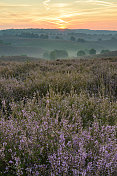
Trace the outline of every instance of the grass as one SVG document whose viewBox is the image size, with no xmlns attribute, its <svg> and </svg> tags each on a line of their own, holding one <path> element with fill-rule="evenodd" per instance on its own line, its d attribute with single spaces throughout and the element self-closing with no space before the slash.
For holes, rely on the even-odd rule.
<svg viewBox="0 0 117 176">
<path fill-rule="evenodd" d="M 108 38 L 104 40 L 100 41 L 87 41 L 87 38 L 85 43 L 74 41 L 75 42 L 68 40 L 70 39 L 65 40 L 63 39 L 59 40 L 53 39 L 48 39 L 48 40 L 37 38 L 32 39 L 30 38 L 23 38 L 16 36 L 0 36 L 0 40 L 2 41 L 0 49 L 0 55 L 9 56 L 9 55 L 14 56 L 19 55 L 17 56 L 26 55 L 32 57 L 42 58 L 44 53 L 52 51 L 56 49 L 59 50 L 65 50 L 68 52 L 69 56 L 69 58 L 78 56 L 77 55 L 77 52 L 81 50 L 84 50 L 87 56 L 88 54 L 90 49 L 92 48 L 96 49 L 97 53 L 99 54 L 102 49 L 105 50 L 107 49 L 112 50 L 117 50 L 116 46 L 117 44 L 117 40 L 108 40 Z M 9 43 L 11 44 L 7 46 L 2 43 L 6 43 L 9 44 Z M 77 37 L 78 39 L 78 36 Z"/>
<path fill-rule="evenodd" d="M 22 55 L 22 51 L 23 51 L 25 55 L 25 51 L 27 55 L 32 56 L 30 51 L 31 49 L 33 53 L 33 56 L 37 57 L 38 56 L 43 56 L 39 53 L 41 52 L 35 53 L 36 48 L 43 51 L 51 51 L 55 49 L 63 50 L 63 49 L 68 51 L 70 57 L 73 56 L 77 56 L 77 52 L 80 50 L 85 50 L 88 54 L 88 49 L 89 51 L 92 47 L 93 48 L 97 50 L 97 52 L 99 52 L 103 49 L 117 50 L 116 46 L 117 42 L 116 40 L 114 41 L 107 40 L 103 41 L 87 41 L 84 43 L 78 42 L 74 42 L 67 40 L 54 40 L 50 39 L 46 40 L 40 39 L 21 38 L 15 37 L 7 37 L 9 36 L 0 38 L 6 42 L 10 42 L 12 47 L 14 48 L 14 52 L 18 47 L 20 52 Z M 5 54 L 6 54 L 5 50 L 4 53 Z M 1 52 L 3 53 L 2 49 Z M 32 46 L 32 49 L 31 48 Z M 13 54 L 13 51 L 12 52 Z M 14 53 L 15 55 L 15 52 Z"/>
<path fill-rule="evenodd" d="M 90 176 L 97 175 L 116 175 L 116 157 L 117 147 L 116 143 L 117 107 L 117 59 L 110 59 L 84 60 L 68 60 L 46 61 L 41 60 L 37 61 L 20 62 L 14 61 L 10 62 L 0 61 L 0 145 L 0 174 L 6 176 L 26 176 L 37 175 L 65 176 L 69 175 L 74 176 L 86 175 Z"/>
</svg>

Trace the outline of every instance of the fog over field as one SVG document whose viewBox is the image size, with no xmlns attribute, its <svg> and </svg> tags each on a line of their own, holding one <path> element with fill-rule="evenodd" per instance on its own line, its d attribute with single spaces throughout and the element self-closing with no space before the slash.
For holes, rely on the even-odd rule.
<svg viewBox="0 0 117 176">
<path fill-rule="evenodd" d="M 61 30 L 53 29 L 10 29 L 8 30 L 1 30 L 0 33 L 0 56 L 16 56 L 14 55 L 21 56 L 23 55 L 27 56 L 41 58 L 50 59 L 50 52 L 56 50 L 65 50 L 68 54 L 68 58 L 77 56 L 78 51 L 83 50 L 85 53 L 85 55 L 89 55 L 89 50 L 93 48 L 94 49 L 95 49 L 97 54 L 98 54 L 103 50 L 113 51 L 117 50 L 117 31 L 92 30 L 84 29 L 76 29 L 72 30 L 68 29 Z"/>
</svg>

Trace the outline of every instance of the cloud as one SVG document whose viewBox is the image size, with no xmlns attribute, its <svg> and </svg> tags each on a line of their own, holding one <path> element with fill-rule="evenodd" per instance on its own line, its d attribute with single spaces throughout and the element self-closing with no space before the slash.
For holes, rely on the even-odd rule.
<svg viewBox="0 0 117 176">
<path fill-rule="evenodd" d="M 37 26 L 48 27 L 46 26 L 65 27 L 75 25 L 77 26 L 80 23 L 84 23 L 84 25 L 88 21 L 91 23 L 96 20 L 99 22 L 112 19 L 112 20 L 116 18 L 117 16 L 117 2 L 106 0 L 62 0 L 42 0 L 37 2 L 37 0 L 33 0 L 36 2 L 29 3 L 31 2 L 24 3 L 20 1 L 16 0 L 14 4 L 1 2 L 0 5 L 1 12 L 0 19 L 0 23 L 7 24 L 23 24 L 27 25 L 29 24 L 33 26 Z"/>
<path fill-rule="evenodd" d="M 0 3 L 0 8 L 3 7 L 29 7 L 33 5 L 27 4 L 12 4 Z"/>
<path fill-rule="evenodd" d="M 53 3 L 51 6 L 55 8 L 61 8 L 70 7 L 71 5 L 71 3 L 62 3 L 58 2 L 60 3 Z M 73 3 L 72 2 L 72 4 L 73 4 Z"/>
<path fill-rule="evenodd" d="M 105 1 L 97 0 L 87 0 L 81 1 L 82 0 L 78 0 L 74 2 L 77 3 L 83 3 L 85 1 L 86 3 L 90 3 L 99 5 L 104 6 L 114 6 L 114 3 L 109 2 Z"/>
<path fill-rule="evenodd" d="M 44 0 L 43 4 L 47 10 L 51 9 L 49 8 L 49 4 L 51 0 Z"/>
<path fill-rule="evenodd" d="M 96 0 L 90 0 L 87 2 L 95 3 L 102 6 L 113 6 L 113 3 L 104 1 Z"/>
</svg>

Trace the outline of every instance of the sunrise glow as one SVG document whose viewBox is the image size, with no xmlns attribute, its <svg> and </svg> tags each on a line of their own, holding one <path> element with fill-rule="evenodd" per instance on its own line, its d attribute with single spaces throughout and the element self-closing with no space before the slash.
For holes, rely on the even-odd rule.
<svg viewBox="0 0 117 176">
<path fill-rule="evenodd" d="M 14 0 L 1 0 L 0 3 L 0 29 L 19 28 L 36 28 L 63 29 L 67 28 L 72 29 L 82 29 L 100 29 L 113 30 L 117 30 L 117 0 Z"/>
</svg>

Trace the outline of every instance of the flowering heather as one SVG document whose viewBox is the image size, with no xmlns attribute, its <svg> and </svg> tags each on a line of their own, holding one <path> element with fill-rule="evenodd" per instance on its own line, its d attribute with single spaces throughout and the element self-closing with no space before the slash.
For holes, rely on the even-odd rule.
<svg viewBox="0 0 117 176">
<path fill-rule="evenodd" d="M 23 62 L 0 62 L 0 175 L 3 176 L 117 176 L 117 110 L 117 59 L 110 59 L 88 60 L 69 60 L 47 61 Z"/>
</svg>

